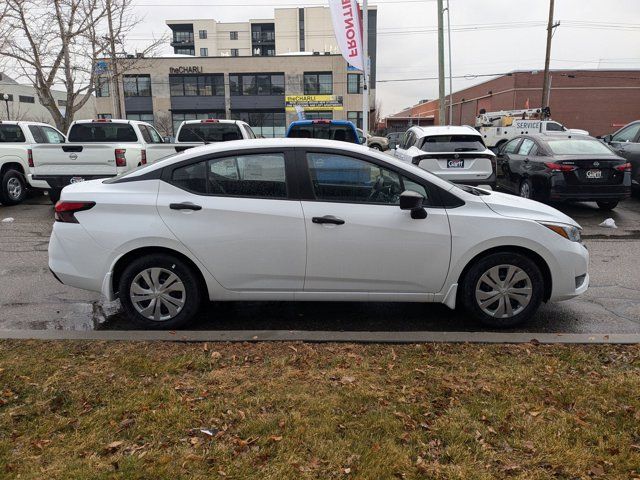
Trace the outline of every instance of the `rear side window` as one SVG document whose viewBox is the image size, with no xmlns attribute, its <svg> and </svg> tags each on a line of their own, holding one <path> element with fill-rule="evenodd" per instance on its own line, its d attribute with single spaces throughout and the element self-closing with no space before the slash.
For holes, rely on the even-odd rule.
<svg viewBox="0 0 640 480">
<path fill-rule="evenodd" d="M 535 144 L 536 143 L 532 140 L 527 138 L 524 138 L 518 152 L 519 155 L 528 155 L 532 149 Z"/>
<path fill-rule="evenodd" d="M 288 137 L 293 138 L 306 138 L 323 139 L 341 141 L 352 143 L 359 143 L 353 129 L 347 126 L 330 124 L 306 124 L 304 125 L 295 125 L 291 127 Z"/>
<path fill-rule="evenodd" d="M 183 142 L 220 142 L 238 140 L 243 139 L 238 126 L 233 123 L 209 123 L 203 122 L 201 123 L 190 123 L 184 124 L 180 130 L 178 137 L 178 141 Z"/>
<path fill-rule="evenodd" d="M 477 135 L 438 135 L 436 136 L 427 136 L 422 141 L 421 150 L 427 152 L 455 152 L 478 151 L 482 151 L 486 149 L 481 136 Z"/>
<path fill-rule="evenodd" d="M 0 143 L 23 143 L 27 141 L 22 130 L 18 125 L 0 124 Z"/>
<path fill-rule="evenodd" d="M 287 188 L 285 174 L 285 159 L 283 153 L 265 153 L 252 155 L 242 155 L 205 161 L 178 168 L 173 171 L 171 183 L 180 188 L 199 194 L 241 197 L 270 198 L 287 199 Z"/>
<path fill-rule="evenodd" d="M 518 143 L 519 145 L 521 139 L 517 138 L 508 142 L 504 149 L 503 153 L 512 154 L 516 152 L 517 151 Z"/>
<path fill-rule="evenodd" d="M 138 142 L 137 136 L 132 125 L 123 123 L 102 123 L 97 122 L 93 123 L 86 123 L 74 124 L 71 128 L 68 138 L 70 142 L 85 142 L 89 143 L 94 142 Z"/>
<path fill-rule="evenodd" d="M 64 138 L 61 134 L 51 127 L 35 125 L 30 125 L 29 129 L 36 143 L 41 144 L 57 144 L 64 143 Z"/>
<path fill-rule="evenodd" d="M 549 131 L 559 131 L 557 132 L 565 131 L 565 129 L 561 124 L 554 122 L 548 122 L 546 126 L 546 130 Z"/>
</svg>

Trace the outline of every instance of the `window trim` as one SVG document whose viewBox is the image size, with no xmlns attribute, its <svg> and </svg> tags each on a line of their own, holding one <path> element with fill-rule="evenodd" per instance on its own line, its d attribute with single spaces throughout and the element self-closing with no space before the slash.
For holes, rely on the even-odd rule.
<svg viewBox="0 0 640 480">
<path fill-rule="evenodd" d="M 304 71 L 303 74 L 303 95 L 334 95 L 334 79 L 332 71 Z M 315 75 L 316 77 L 318 87 L 320 86 L 319 75 L 331 75 L 331 92 L 327 93 L 321 93 L 320 91 L 316 92 L 307 92 L 305 78 L 308 75 Z"/>
<path fill-rule="evenodd" d="M 253 199 L 283 201 L 300 201 L 299 191 L 295 173 L 295 148 L 281 148 L 275 147 L 268 149 L 253 149 L 239 150 L 235 152 L 221 152 L 214 154 L 208 154 L 182 161 L 172 165 L 163 168 L 160 177 L 161 180 L 176 188 L 186 191 L 194 195 L 205 197 L 239 198 L 246 199 Z M 177 169 L 204 161 L 207 162 L 213 160 L 241 156 L 268 154 L 279 154 L 283 154 L 285 163 L 285 179 L 286 197 L 248 196 L 195 192 L 176 185 L 172 182 L 173 172 Z"/>
</svg>

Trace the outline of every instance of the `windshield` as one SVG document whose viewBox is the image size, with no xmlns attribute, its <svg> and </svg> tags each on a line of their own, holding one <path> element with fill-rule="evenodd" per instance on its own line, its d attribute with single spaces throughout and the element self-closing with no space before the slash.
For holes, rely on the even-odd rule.
<svg viewBox="0 0 640 480">
<path fill-rule="evenodd" d="M 485 146 L 481 137 L 477 135 L 439 135 L 437 136 L 429 136 L 424 138 L 420 150 L 427 152 L 454 152 L 477 151 L 485 151 Z"/>
<path fill-rule="evenodd" d="M 242 139 L 241 133 L 237 125 L 233 123 L 215 123 L 191 123 L 183 125 L 179 132 L 178 137 L 178 142 L 222 142 Z"/>
<path fill-rule="evenodd" d="M 565 138 L 567 139 L 550 140 L 546 141 L 553 154 L 560 155 L 613 155 L 613 152 L 606 145 L 599 141 L 594 139 L 575 139 Z"/>
<path fill-rule="evenodd" d="M 303 125 L 296 125 L 292 126 L 288 134 L 288 138 L 305 138 L 324 139 L 342 141 L 353 143 L 359 143 L 356 139 L 353 128 L 344 125 L 322 124 L 307 124 Z"/>
<path fill-rule="evenodd" d="M 94 123 L 76 123 L 71 127 L 68 138 L 69 142 L 81 142 L 85 143 L 98 142 L 137 142 L 138 138 L 132 125 L 127 123 L 106 123 L 96 122 Z"/>
</svg>

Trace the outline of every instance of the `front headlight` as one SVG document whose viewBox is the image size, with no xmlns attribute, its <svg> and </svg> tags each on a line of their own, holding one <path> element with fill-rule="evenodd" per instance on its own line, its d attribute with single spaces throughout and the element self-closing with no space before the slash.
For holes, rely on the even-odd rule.
<svg viewBox="0 0 640 480">
<path fill-rule="evenodd" d="M 549 223 L 545 223 L 539 222 L 544 226 L 549 229 L 555 232 L 565 238 L 573 242 L 581 242 L 581 229 L 577 227 L 573 226 L 556 224 Z"/>
</svg>

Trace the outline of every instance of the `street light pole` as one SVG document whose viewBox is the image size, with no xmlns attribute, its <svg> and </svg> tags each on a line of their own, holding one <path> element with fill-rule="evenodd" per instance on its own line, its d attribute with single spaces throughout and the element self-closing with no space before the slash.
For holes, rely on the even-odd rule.
<svg viewBox="0 0 640 480">
<path fill-rule="evenodd" d="M 439 114 L 438 112 L 439 120 L 439 125 L 445 125 L 445 118 L 446 114 L 445 105 L 445 85 L 444 62 L 444 44 L 443 11 L 443 0 L 437 0 L 438 42 L 438 66 L 439 88 Z"/>
<path fill-rule="evenodd" d="M 4 93 L 6 94 L 3 94 L 3 100 L 5 101 L 7 116 L 7 120 L 10 120 L 9 107 L 8 103 L 10 98 L 8 94 Z"/>
<path fill-rule="evenodd" d="M 448 42 L 448 49 L 449 71 L 449 119 L 448 124 L 451 125 L 453 124 L 453 102 L 452 94 L 453 96 L 452 81 L 452 60 L 451 37 L 450 14 L 450 7 L 449 0 L 445 0 L 447 1 L 446 11 L 447 9 L 447 20 Z"/>
</svg>

